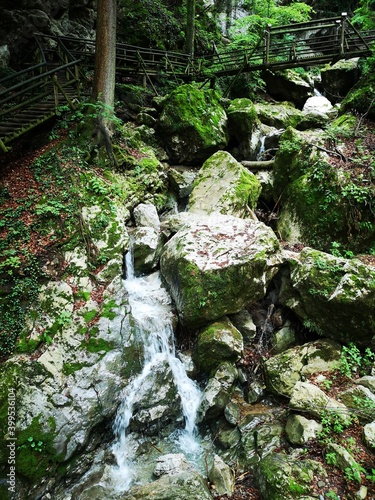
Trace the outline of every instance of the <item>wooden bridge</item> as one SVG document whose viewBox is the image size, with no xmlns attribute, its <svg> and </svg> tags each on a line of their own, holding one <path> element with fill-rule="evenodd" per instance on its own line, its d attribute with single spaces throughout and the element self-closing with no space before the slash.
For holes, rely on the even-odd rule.
<svg viewBox="0 0 375 500">
<path fill-rule="evenodd" d="M 367 32 L 358 32 L 344 13 L 342 16 L 277 27 L 268 26 L 254 47 L 245 47 L 240 50 L 230 50 L 194 58 L 184 54 L 132 46 L 124 44 L 117 44 L 116 61 L 116 70 L 118 75 L 141 75 L 153 86 L 152 78 L 156 75 L 166 75 L 170 78 L 175 78 L 176 82 L 192 80 L 203 81 L 219 76 L 233 76 L 231 85 L 241 73 L 264 69 L 278 70 L 296 67 L 307 67 L 335 62 L 341 59 L 370 56 L 371 52 L 371 45 L 375 38 L 375 31 Z M 85 77 L 82 67 L 94 67 L 95 41 L 66 37 L 38 36 L 36 36 L 36 64 L 0 80 L 0 149 L 7 151 L 10 142 L 56 114 L 62 103 L 74 108 L 82 96 L 82 90 Z"/>
</svg>

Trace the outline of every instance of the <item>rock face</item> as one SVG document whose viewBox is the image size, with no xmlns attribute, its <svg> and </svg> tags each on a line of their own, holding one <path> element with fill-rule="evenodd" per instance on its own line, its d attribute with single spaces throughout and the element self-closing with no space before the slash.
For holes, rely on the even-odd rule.
<svg viewBox="0 0 375 500">
<path fill-rule="evenodd" d="M 297 258 L 290 259 L 290 280 L 285 280 L 281 296 L 281 302 L 291 308 L 304 322 L 306 326 L 328 337 L 345 342 L 353 341 L 368 344 L 375 333 L 375 271 L 373 267 L 367 266 L 357 260 L 348 260 L 340 258 L 309 248 L 304 248 Z"/>
<path fill-rule="evenodd" d="M 254 209 L 261 191 L 261 185 L 255 175 L 248 171 L 228 153 L 224 151 L 219 151 L 213 155 L 204 163 L 197 176 L 194 182 L 192 191 L 189 200 L 189 212 L 198 214 L 209 215 L 215 212 L 219 212 L 226 215 L 232 215 L 238 217 L 244 217 L 250 214 L 250 210 Z"/>
<path fill-rule="evenodd" d="M 262 223 L 215 214 L 209 217 L 203 217 L 186 228 L 181 228 L 165 246 L 161 258 L 161 271 L 168 284 L 182 323 L 189 328 L 196 328 L 225 315 L 240 311 L 247 302 L 254 302 L 264 296 L 267 285 L 281 263 L 279 244 L 273 232 Z"/>
<path fill-rule="evenodd" d="M 263 73 L 263 77 L 265 80 L 269 94 L 279 100 L 292 100 L 300 108 L 302 108 L 305 102 L 312 94 L 312 85 L 308 82 L 304 80 L 293 70 L 286 70 L 275 73 L 268 71 Z"/>
<path fill-rule="evenodd" d="M 200 90 L 192 85 L 183 85 L 171 92 L 162 103 L 163 109 L 161 113 L 158 126 L 160 134 L 164 142 L 170 161 L 178 163 L 194 164 L 205 160 L 216 151 L 225 147 L 228 141 L 226 113 L 220 103 L 219 95 L 214 90 Z"/>
<path fill-rule="evenodd" d="M 94 26 L 96 14 L 96 6 L 93 0 L 82 1 L 70 0 L 45 1 L 37 0 L 29 0 L 18 2 L 6 2 L 5 8 L 2 8 L 2 23 L 0 29 L 0 45 L 8 44 L 12 56 L 20 57 L 25 51 L 29 52 L 34 33 L 76 36 L 83 38 L 95 39 L 95 30 Z"/>
</svg>

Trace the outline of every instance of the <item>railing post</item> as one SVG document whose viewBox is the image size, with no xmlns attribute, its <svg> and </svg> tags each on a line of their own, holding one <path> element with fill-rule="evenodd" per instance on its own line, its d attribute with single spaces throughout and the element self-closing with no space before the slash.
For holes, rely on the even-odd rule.
<svg viewBox="0 0 375 500">
<path fill-rule="evenodd" d="M 270 31 L 271 25 L 267 25 L 267 29 L 264 32 L 264 55 L 263 62 L 265 66 L 268 66 L 269 64 L 269 60 L 270 40 Z"/>
<path fill-rule="evenodd" d="M 340 54 L 344 54 L 345 48 L 345 28 L 347 16 L 347 13 L 345 12 L 344 11 L 341 15 L 341 30 L 340 49 Z"/>
</svg>

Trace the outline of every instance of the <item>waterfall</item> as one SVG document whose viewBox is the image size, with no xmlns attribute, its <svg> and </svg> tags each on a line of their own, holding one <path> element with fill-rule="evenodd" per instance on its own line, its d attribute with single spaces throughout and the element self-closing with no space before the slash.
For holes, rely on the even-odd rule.
<svg viewBox="0 0 375 500">
<path fill-rule="evenodd" d="M 130 381 L 126 388 L 123 400 L 118 410 L 114 423 L 114 432 L 116 439 L 112 447 L 112 451 L 117 463 L 112 472 L 113 481 L 118 491 L 126 491 L 136 479 L 133 464 L 133 454 L 129 430 L 129 425 L 133 414 L 134 404 L 142 392 L 142 388 L 147 378 L 152 376 L 154 370 L 162 363 L 167 363 L 171 370 L 181 401 L 182 411 L 185 422 L 185 429 L 173 431 L 170 439 L 175 443 L 176 451 L 185 453 L 187 458 L 197 456 L 200 451 L 200 446 L 196 438 L 196 416 L 201 400 L 201 393 L 195 382 L 189 379 L 182 363 L 176 356 L 172 323 L 173 318 L 169 296 L 163 286 L 158 272 L 147 276 L 135 277 L 132 251 L 126 255 L 126 264 L 127 274 L 124 284 L 127 293 L 133 319 L 135 334 L 143 346 L 144 352 L 143 367 L 140 374 Z"/>
<path fill-rule="evenodd" d="M 266 137 L 267 136 L 263 135 L 260 140 L 260 148 L 256 157 L 256 160 L 262 160 L 262 156 L 265 150 L 265 141 Z"/>
</svg>

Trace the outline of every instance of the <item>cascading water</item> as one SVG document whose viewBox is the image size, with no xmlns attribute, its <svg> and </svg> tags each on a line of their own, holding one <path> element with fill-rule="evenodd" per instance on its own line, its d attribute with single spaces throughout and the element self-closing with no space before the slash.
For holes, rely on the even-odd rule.
<svg viewBox="0 0 375 500">
<path fill-rule="evenodd" d="M 133 462 L 134 454 L 129 426 L 133 413 L 135 401 L 139 399 L 146 381 L 162 363 L 166 363 L 170 368 L 181 401 L 182 411 L 185 422 L 185 429 L 174 431 L 171 437 L 177 451 L 185 453 L 186 457 L 193 460 L 198 459 L 201 449 L 196 437 L 196 416 L 201 400 L 201 392 L 195 382 L 189 379 L 182 363 L 176 356 L 173 335 L 172 321 L 173 317 L 170 302 L 170 298 L 163 286 L 158 272 L 148 276 L 136 277 L 134 271 L 132 252 L 129 252 L 126 257 L 127 278 L 124 282 L 134 323 L 135 334 L 143 346 L 144 352 L 143 367 L 141 373 L 130 382 L 125 391 L 124 399 L 118 410 L 114 425 L 116 440 L 112 448 L 117 464 L 112 471 L 113 482 L 119 491 L 127 491 L 136 479 Z"/>
<path fill-rule="evenodd" d="M 262 157 L 265 150 L 265 141 L 266 137 L 267 136 L 263 135 L 260 140 L 260 148 L 256 157 L 257 161 L 262 160 Z"/>
</svg>

